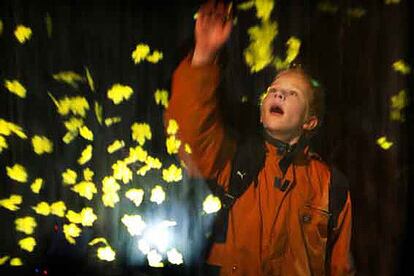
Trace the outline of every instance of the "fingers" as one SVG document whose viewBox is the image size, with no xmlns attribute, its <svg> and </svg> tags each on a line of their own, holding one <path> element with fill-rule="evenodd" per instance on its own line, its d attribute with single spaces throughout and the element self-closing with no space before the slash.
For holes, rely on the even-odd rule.
<svg viewBox="0 0 414 276">
<path fill-rule="evenodd" d="M 228 21 L 232 19 L 232 7 L 233 9 L 232 3 L 226 4 L 222 1 L 215 1 L 211 0 L 206 3 L 207 4 L 202 5 L 197 14 L 197 20 L 199 20 L 203 22 L 207 21 L 213 23 L 216 21 L 220 21 L 223 25 Z"/>
</svg>

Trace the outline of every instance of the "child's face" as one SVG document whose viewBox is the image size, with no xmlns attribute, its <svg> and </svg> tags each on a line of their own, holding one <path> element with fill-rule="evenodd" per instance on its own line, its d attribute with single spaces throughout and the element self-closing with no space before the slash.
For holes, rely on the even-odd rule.
<svg viewBox="0 0 414 276">
<path fill-rule="evenodd" d="M 292 71 L 285 71 L 278 75 L 268 89 L 268 92 L 262 103 L 261 110 L 261 122 L 268 133 L 275 138 L 290 143 L 294 138 L 299 138 L 303 131 L 313 129 L 317 124 L 317 117 L 308 115 L 311 89 L 308 82 L 303 75 L 298 72 Z"/>
</svg>

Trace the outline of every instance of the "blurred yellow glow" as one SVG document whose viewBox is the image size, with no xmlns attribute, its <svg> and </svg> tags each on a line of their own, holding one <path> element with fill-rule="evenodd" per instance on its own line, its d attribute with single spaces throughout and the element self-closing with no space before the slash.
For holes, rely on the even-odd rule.
<svg viewBox="0 0 414 276">
<path fill-rule="evenodd" d="M 146 227 L 146 223 L 143 221 L 141 216 L 139 215 L 131 215 L 125 214 L 122 218 L 121 220 L 123 224 L 127 227 L 127 229 L 131 236 L 138 236 L 142 235 L 143 231 Z"/>
<path fill-rule="evenodd" d="M 22 44 L 23 44 L 31 38 L 32 34 L 32 32 L 31 28 L 28 27 L 23 25 L 18 25 L 15 30 L 14 33 L 15 36 L 18 41 Z"/>
<path fill-rule="evenodd" d="M 38 194 L 43 185 L 43 179 L 41 178 L 36 178 L 34 182 L 32 183 L 30 187 L 33 193 Z"/>
<path fill-rule="evenodd" d="M 391 97 L 391 98 L 390 119 L 394 121 L 399 121 L 404 122 L 405 120 L 405 113 L 401 111 L 407 106 L 408 106 L 408 98 L 407 94 L 405 90 L 401 90 L 398 94 Z"/>
<path fill-rule="evenodd" d="M 82 150 L 81 156 L 78 160 L 78 163 L 81 165 L 83 165 L 89 161 L 92 157 L 92 145 L 87 145 L 83 151 Z"/>
<path fill-rule="evenodd" d="M 91 141 L 93 141 L 94 137 L 94 135 L 92 131 L 86 126 L 85 125 L 80 128 L 79 133 L 84 139 Z"/>
<path fill-rule="evenodd" d="M 132 58 L 135 64 L 137 64 L 143 61 L 148 55 L 150 51 L 150 47 L 148 45 L 141 43 L 137 45 L 135 49 L 132 53 Z"/>
<path fill-rule="evenodd" d="M 153 202 L 157 203 L 158 205 L 162 203 L 165 200 L 166 196 L 166 195 L 163 189 L 160 185 L 156 185 L 151 191 L 150 201 Z"/>
<path fill-rule="evenodd" d="M 81 232 L 81 230 L 76 224 L 70 223 L 72 224 L 64 224 L 63 229 L 64 234 L 67 241 L 72 244 L 75 244 L 76 242 L 74 238 L 79 237 Z"/>
<path fill-rule="evenodd" d="M 26 92 L 27 92 L 24 86 L 17 80 L 5 80 L 5 84 L 4 85 L 10 93 L 14 94 L 21 98 L 25 98 L 26 96 Z"/>
<path fill-rule="evenodd" d="M 88 84 L 92 92 L 96 91 L 95 90 L 94 82 L 89 70 L 86 66 L 85 68 L 85 72 Z"/>
<path fill-rule="evenodd" d="M 151 248 L 150 247 L 149 243 L 143 238 L 138 241 L 138 249 L 145 255 L 147 255 L 150 251 Z"/>
<path fill-rule="evenodd" d="M 98 248 L 97 255 L 99 259 L 107 261 L 111 261 L 115 260 L 116 253 L 115 252 L 110 246 L 104 246 L 106 247 L 102 247 Z"/>
<path fill-rule="evenodd" d="M 108 125 L 108 127 L 116 123 L 122 122 L 120 121 L 122 120 L 121 117 L 112 117 L 110 118 L 106 118 L 104 122 L 107 127 Z"/>
<path fill-rule="evenodd" d="M 107 148 L 107 152 L 110 154 L 114 153 L 116 151 L 124 147 L 125 146 L 125 142 L 122 140 L 115 140 L 114 142 L 110 144 Z"/>
<path fill-rule="evenodd" d="M 151 54 L 146 57 L 146 60 L 151 63 L 157 63 L 161 60 L 163 59 L 163 53 L 157 50 L 154 50 Z"/>
<path fill-rule="evenodd" d="M 167 257 L 169 262 L 176 265 L 179 265 L 183 263 L 183 257 L 182 255 L 177 249 L 173 248 L 167 252 Z"/>
<path fill-rule="evenodd" d="M 126 198 L 127 198 L 132 201 L 135 205 L 137 207 L 139 207 L 141 204 L 143 200 L 144 194 L 144 190 L 140 189 L 132 188 L 133 189 L 129 189 L 125 194 Z"/>
<path fill-rule="evenodd" d="M 62 201 L 58 201 L 51 204 L 50 207 L 51 214 L 55 215 L 59 217 L 64 217 L 67 208 L 64 202 Z"/>
<path fill-rule="evenodd" d="M 82 181 L 74 186 L 70 189 L 77 193 L 81 196 L 90 200 L 92 199 L 95 193 L 97 193 L 97 189 L 95 184 L 93 182 L 87 181 Z"/>
<path fill-rule="evenodd" d="M 126 163 L 121 160 L 118 160 L 117 163 L 116 163 L 112 165 L 113 173 L 114 178 L 118 180 L 122 180 L 123 183 L 126 184 L 132 180 L 132 172 L 130 168 L 128 167 Z"/>
<path fill-rule="evenodd" d="M 94 106 L 95 115 L 99 124 L 102 125 L 103 121 L 103 110 L 102 105 L 100 105 L 97 101 L 96 103 L 95 101 Z"/>
<path fill-rule="evenodd" d="M 181 141 L 175 138 L 177 137 L 174 136 L 170 136 L 166 139 L 166 143 L 167 153 L 171 155 L 173 154 L 177 154 L 179 150 L 181 143 Z"/>
<path fill-rule="evenodd" d="M 301 42 L 298 38 L 294 37 L 290 37 L 286 44 L 288 48 L 286 52 L 286 56 L 285 60 L 282 61 L 280 58 L 276 57 L 275 60 L 275 65 L 277 70 L 282 70 L 288 68 L 292 62 L 297 56 L 299 53 Z"/>
<path fill-rule="evenodd" d="M 132 135 L 132 139 L 137 142 L 142 146 L 145 142 L 145 140 L 150 140 L 152 139 L 152 135 L 150 127 L 147 123 L 134 123 L 131 127 Z"/>
<path fill-rule="evenodd" d="M 382 149 L 386 150 L 390 149 L 390 148 L 393 144 L 393 142 L 389 141 L 388 141 L 387 137 L 383 136 L 377 139 L 377 143 Z"/>
<path fill-rule="evenodd" d="M 22 196 L 14 194 L 12 194 L 9 198 L 1 199 L 0 202 L 0 206 L 7 209 L 11 211 L 16 211 L 20 209 L 19 205 L 22 203 Z"/>
<path fill-rule="evenodd" d="M 0 258 L 0 266 L 5 264 L 10 258 L 10 256 L 6 256 L 8 255 L 1 257 Z"/>
<path fill-rule="evenodd" d="M 21 239 L 18 243 L 21 249 L 25 250 L 29 252 L 31 252 L 33 251 L 35 246 L 36 246 L 36 242 L 34 238 L 32 237 L 26 237 L 28 238 Z"/>
<path fill-rule="evenodd" d="M 9 136 L 13 133 L 23 139 L 27 139 L 27 137 L 21 127 L 16 124 L 12 123 L 0 118 L 0 135 Z"/>
<path fill-rule="evenodd" d="M 165 107 L 166 109 L 168 106 L 168 91 L 163 89 L 157 89 L 154 94 L 155 101 L 157 105 L 161 105 Z"/>
<path fill-rule="evenodd" d="M 318 3 L 318 10 L 319 10 L 323 12 L 331 14 L 335 14 L 338 10 L 338 5 L 337 5 L 333 3 L 328 0 L 326 1 L 322 1 Z"/>
<path fill-rule="evenodd" d="M 175 164 L 172 164 L 169 168 L 165 169 L 162 170 L 163 180 L 165 180 L 167 182 L 178 182 L 182 180 L 182 169 L 177 167 Z"/>
<path fill-rule="evenodd" d="M 10 265 L 13 266 L 22 266 L 23 264 L 23 263 L 20 258 L 14 257 L 16 258 L 12 258 L 10 261 Z"/>
<path fill-rule="evenodd" d="M 9 178 L 18 182 L 25 183 L 27 182 L 28 175 L 27 174 L 25 167 L 19 164 L 16 164 L 12 166 L 14 167 L 6 167 L 7 174 L 9 177 Z"/>
<path fill-rule="evenodd" d="M 32 145 L 35 153 L 39 155 L 41 155 L 45 153 L 52 153 L 53 151 L 53 143 L 47 137 L 43 136 L 37 136 L 37 135 L 32 138 Z"/>
<path fill-rule="evenodd" d="M 70 85 L 75 88 L 78 88 L 78 82 L 86 81 L 85 80 L 82 76 L 75 72 L 71 71 L 63 71 L 56 74 L 53 74 L 52 76 L 55 80 L 66 83 Z"/>
<path fill-rule="evenodd" d="M 74 171 L 70 169 L 66 169 L 66 171 L 62 173 L 62 182 L 67 185 L 72 185 L 76 183 L 77 177 L 77 173 Z"/>
<path fill-rule="evenodd" d="M 221 202 L 219 198 L 215 196 L 210 194 L 205 199 L 203 203 L 203 209 L 206 213 L 211 214 L 209 213 L 214 213 L 220 210 L 221 208 Z"/>
<path fill-rule="evenodd" d="M 161 268 L 159 267 L 164 267 L 164 265 L 162 262 L 162 256 L 154 249 L 147 254 L 147 258 L 149 265 L 149 266 L 154 267 Z"/>
<path fill-rule="evenodd" d="M 170 119 L 168 122 L 167 130 L 167 134 L 172 135 L 173 135 L 177 134 L 179 127 L 177 121 L 173 119 Z"/>
<path fill-rule="evenodd" d="M 352 18 L 360 18 L 366 14 L 366 10 L 362 8 L 349 8 L 347 11 L 347 15 Z"/>
<path fill-rule="evenodd" d="M 16 231 L 22 232 L 28 235 L 29 235 L 33 234 L 35 227 L 36 229 L 37 224 L 34 218 L 29 216 L 24 217 L 15 219 Z"/>
<path fill-rule="evenodd" d="M 111 100 L 112 100 L 115 105 L 117 105 L 121 103 L 125 100 L 128 100 L 131 96 L 133 94 L 133 90 L 130 86 L 118 84 L 114 84 L 107 92 L 107 97 Z"/>
<path fill-rule="evenodd" d="M 189 154 L 192 154 L 192 150 L 189 144 L 186 143 L 184 147 L 184 151 Z"/>
<path fill-rule="evenodd" d="M 385 0 L 385 4 L 389 5 L 392 4 L 399 4 L 400 2 L 400 0 Z"/>
<path fill-rule="evenodd" d="M 0 134 L 0 152 L 1 154 L 3 150 L 8 148 L 8 145 L 6 139 L 2 136 Z"/>
<path fill-rule="evenodd" d="M 103 243 L 108 246 L 109 246 L 109 244 L 105 238 L 101 237 L 97 238 L 96 238 L 92 240 L 88 243 L 88 245 L 93 246 L 99 243 Z"/>
<path fill-rule="evenodd" d="M 48 203 L 44 202 L 41 202 L 36 205 L 37 206 L 32 207 L 33 211 L 34 209 L 36 213 L 40 215 L 47 216 L 50 214 L 50 207 Z"/>
</svg>

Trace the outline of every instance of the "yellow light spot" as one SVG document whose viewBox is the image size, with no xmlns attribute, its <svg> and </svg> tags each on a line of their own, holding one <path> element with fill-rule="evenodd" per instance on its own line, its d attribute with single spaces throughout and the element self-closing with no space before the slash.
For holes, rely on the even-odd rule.
<svg viewBox="0 0 414 276">
<path fill-rule="evenodd" d="M 129 99 L 133 93 L 133 89 L 129 86 L 119 84 L 115 84 L 108 90 L 107 95 L 107 97 L 111 100 L 117 105 L 124 101 Z"/>
<path fill-rule="evenodd" d="M 220 210 L 221 208 L 221 202 L 219 198 L 215 196 L 211 195 L 208 195 L 205 199 L 203 203 L 203 209 L 206 213 L 211 214 L 209 213 L 214 213 Z"/>
<path fill-rule="evenodd" d="M 82 150 L 81 156 L 78 160 L 78 163 L 81 165 L 83 165 L 89 161 L 92 157 L 92 145 L 87 145 L 83 151 Z"/>
<path fill-rule="evenodd" d="M 125 146 L 125 142 L 122 140 L 115 140 L 114 142 L 107 147 L 107 152 L 110 154 L 114 153 L 116 151 L 124 147 Z"/>
<path fill-rule="evenodd" d="M 167 252 L 168 261 L 172 264 L 179 265 L 183 263 L 183 257 L 182 255 L 177 249 L 173 248 Z"/>
<path fill-rule="evenodd" d="M 102 201 L 104 205 L 104 206 L 114 208 L 115 204 L 120 201 L 119 195 L 116 193 L 106 193 L 102 195 Z"/>
<path fill-rule="evenodd" d="M 67 96 L 62 99 L 58 100 L 54 100 L 55 105 L 56 105 L 58 113 L 63 116 L 65 116 L 71 113 L 74 115 L 78 115 L 82 117 L 86 117 L 86 112 L 90 107 L 88 102 L 85 97 L 78 96 L 72 97 L 67 97 Z M 52 97 L 50 93 L 49 96 L 51 96 Z"/>
<path fill-rule="evenodd" d="M 16 230 L 17 231 L 22 232 L 28 235 L 29 235 L 33 234 L 35 227 L 36 229 L 37 224 L 34 218 L 29 216 L 27 216 L 22 218 L 18 218 L 15 220 Z"/>
<path fill-rule="evenodd" d="M 72 185 L 76 183 L 77 177 L 77 173 L 74 171 L 70 169 L 66 169 L 66 171 L 62 173 L 62 182 L 67 185 Z"/>
<path fill-rule="evenodd" d="M 75 72 L 71 71 L 65 71 L 54 74 L 53 73 L 53 78 L 58 81 L 61 82 L 68 84 L 75 88 L 78 88 L 78 82 L 84 82 L 85 80 L 82 76 Z"/>
<path fill-rule="evenodd" d="M 91 200 L 93 197 L 96 192 L 97 194 L 97 189 L 94 183 L 89 181 L 82 181 L 74 186 L 70 189 L 77 193 L 81 196 L 89 200 Z"/>
<path fill-rule="evenodd" d="M 45 17 L 45 21 L 47 32 L 49 39 L 52 35 L 52 20 L 48 12 Z"/>
<path fill-rule="evenodd" d="M 42 189 L 43 183 L 43 179 L 41 178 L 37 178 L 31 185 L 30 187 L 33 192 L 33 193 L 38 194 L 39 194 L 41 187 Z"/>
<path fill-rule="evenodd" d="M 132 139 L 137 142 L 142 146 L 145 142 L 145 140 L 150 140 L 152 139 L 152 135 L 151 130 L 149 125 L 145 123 L 134 123 L 131 127 L 132 135 Z"/>
<path fill-rule="evenodd" d="M 155 92 L 154 96 L 156 104 L 164 106 L 166 109 L 168 106 L 168 91 L 166 90 L 157 89 Z"/>
<path fill-rule="evenodd" d="M 132 201 L 135 205 L 137 207 L 139 207 L 141 204 L 143 200 L 144 194 L 144 190 L 140 189 L 132 188 L 134 189 L 129 189 L 125 194 L 126 198 L 127 198 Z"/>
<path fill-rule="evenodd" d="M 40 215 L 47 216 L 50 214 L 50 207 L 48 203 L 44 202 L 40 202 L 34 207 L 32 207 L 33 211 L 34 209 L 36 213 Z"/>
<path fill-rule="evenodd" d="M 36 242 L 34 238 L 32 237 L 26 237 L 28 238 L 21 239 L 18 243 L 21 249 L 25 250 L 29 252 L 31 252 L 33 251 L 35 246 L 36 246 Z"/>
<path fill-rule="evenodd" d="M 399 72 L 402 74 L 406 75 L 410 73 L 411 72 L 411 68 L 410 67 L 404 60 L 400 59 L 401 60 L 398 60 L 393 63 L 393 67 L 394 71 Z"/>
<path fill-rule="evenodd" d="M 10 258 L 10 256 L 6 256 L 8 255 L 1 257 L 0 258 L 0 266 L 5 264 Z"/>
<path fill-rule="evenodd" d="M 111 261 L 115 260 L 116 253 L 115 252 L 111 247 L 107 246 L 103 247 L 98 248 L 97 255 L 99 259 L 107 261 Z"/>
<path fill-rule="evenodd" d="M 192 151 L 190 145 L 186 143 L 184 149 L 186 153 L 191 154 L 192 154 Z"/>
<path fill-rule="evenodd" d="M 8 145 L 6 139 L 2 136 L 0 134 L 0 152 L 1 154 L 3 150 L 8 148 Z"/>
<path fill-rule="evenodd" d="M 321 10 L 319 11 L 324 12 L 330 14 L 335 14 L 338 10 L 338 5 L 336 5 L 329 1 L 322 1 L 318 3 L 318 10 Z"/>
<path fill-rule="evenodd" d="M 102 105 L 101 105 L 97 102 L 96 101 L 94 105 L 95 115 L 99 124 L 102 125 L 103 121 L 103 110 Z"/>
<path fill-rule="evenodd" d="M 162 164 L 158 158 L 153 158 L 155 157 L 148 156 L 145 162 L 148 167 L 149 165 L 149 168 L 154 169 L 160 169 L 162 165 Z"/>
<path fill-rule="evenodd" d="M 163 177 L 163 181 L 164 180 L 167 182 L 177 182 L 182 180 L 182 169 L 177 167 L 177 166 L 173 164 L 167 169 L 163 169 L 162 173 Z"/>
<path fill-rule="evenodd" d="M 23 139 L 27 139 L 27 137 L 21 127 L 13 123 L 7 121 L 0 118 L 0 135 L 9 136 L 13 133 Z"/>
<path fill-rule="evenodd" d="M 76 132 L 76 134 L 79 130 L 84 124 L 84 122 L 82 118 L 72 117 L 70 119 L 64 122 L 64 124 L 66 128 L 69 132 Z"/>
<path fill-rule="evenodd" d="M 27 182 L 27 178 L 28 176 L 25 167 L 19 164 L 16 164 L 12 166 L 14 167 L 6 167 L 7 174 L 9 177 L 9 178 L 18 182 L 25 183 Z"/>
<path fill-rule="evenodd" d="M 404 122 L 405 120 L 405 115 L 402 111 L 407 105 L 408 107 L 408 98 L 407 94 L 405 90 L 401 90 L 398 94 L 391 97 L 390 119 L 395 121 L 399 121 Z"/>
<path fill-rule="evenodd" d="M 81 230 L 76 224 L 70 223 L 72 224 L 65 224 L 63 227 L 63 231 L 65 235 L 66 240 L 70 243 L 73 244 L 77 243 L 76 242 L 74 238 L 79 237 L 81 232 Z"/>
<path fill-rule="evenodd" d="M 131 236 L 138 236 L 142 235 L 143 231 L 146 227 L 146 223 L 143 221 L 141 216 L 139 215 L 131 215 L 125 214 L 122 218 L 121 220 L 123 224 L 127 227 L 127 229 Z"/>
<path fill-rule="evenodd" d="M 0 37 L 2 35 L 3 29 L 3 22 L 0 18 Z M 1 266 L 1 261 L 0 264 Z"/>
<path fill-rule="evenodd" d="M 394 4 L 399 4 L 400 2 L 400 0 L 385 0 L 385 4 L 389 5 Z"/>
<path fill-rule="evenodd" d="M 22 259 L 15 257 L 17 258 L 12 258 L 10 261 L 10 265 L 13 266 L 22 266 L 23 264 L 21 260 Z"/>
<path fill-rule="evenodd" d="M 10 93 L 12 93 L 16 95 L 21 98 L 25 98 L 26 96 L 26 90 L 25 88 L 19 81 L 15 80 L 5 80 L 5 84 L 4 85 Z"/>
<path fill-rule="evenodd" d="M 142 44 L 138 44 L 135 49 L 132 53 L 132 58 L 135 64 L 137 64 L 143 61 L 148 55 L 150 51 L 150 47 L 148 45 L 144 44 L 140 43 Z"/>
<path fill-rule="evenodd" d="M 146 60 L 151 63 L 158 63 L 159 61 L 163 59 L 163 53 L 159 51 L 156 50 L 151 53 L 151 54 L 146 57 Z"/>
<path fill-rule="evenodd" d="M 66 213 L 66 217 L 70 223 L 76 224 L 80 224 L 82 222 L 82 218 L 81 214 L 77 213 L 72 210 L 70 210 Z"/>
<path fill-rule="evenodd" d="M 117 193 L 117 192 L 120 188 L 120 186 L 117 182 L 114 177 L 110 176 L 109 177 L 105 177 L 102 181 L 102 192 L 103 190 L 102 201 L 104 205 L 104 206 L 113 208 L 115 205 L 115 203 L 119 202 L 120 199 Z"/>
<path fill-rule="evenodd" d="M 97 238 L 96 238 L 92 240 L 88 243 L 88 245 L 93 246 L 99 243 L 102 243 L 108 246 L 109 244 L 105 238 L 101 237 Z"/>
<path fill-rule="evenodd" d="M 89 87 L 90 87 L 91 91 L 93 91 L 94 93 L 95 89 L 94 82 L 89 70 L 86 66 L 85 68 L 85 72 Z"/>
<path fill-rule="evenodd" d="M 145 162 L 146 159 L 148 155 L 147 151 L 146 151 L 139 145 L 134 148 L 129 148 L 129 156 L 123 161 L 127 164 L 131 164 L 137 161 L 141 162 Z"/>
<path fill-rule="evenodd" d="M 22 196 L 13 194 L 8 198 L 2 199 L 0 201 L 0 206 L 7 209 L 11 211 L 15 211 L 19 210 L 20 207 L 17 205 L 20 205 L 22 202 Z"/>
<path fill-rule="evenodd" d="M 382 149 L 386 150 L 390 149 L 390 148 L 393 144 L 393 142 L 388 141 L 386 137 L 384 136 L 381 137 L 377 139 L 377 143 Z"/>
<path fill-rule="evenodd" d="M 93 226 L 93 223 L 97 220 L 97 216 L 94 214 L 93 209 L 89 207 L 86 207 L 82 209 L 81 214 L 82 222 L 81 222 L 83 226 Z"/>
<path fill-rule="evenodd" d="M 181 141 L 177 139 L 176 138 L 175 136 L 171 136 L 166 139 L 166 143 L 167 153 L 171 155 L 173 154 L 177 154 L 179 150 L 181 143 Z"/>
<path fill-rule="evenodd" d="M 92 181 L 93 180 L 94 172 L 89 168 L 87 168 L 83 170 L 83 172 L 84 180 L 88 181 Z"/>
<path fill-rule="evenodd" d="M 275 61 L 275 65 L 277 70 L 280 70 L 288 68 L 289 66 L 299 53 L 301 42 L 298 38 L 294 37 L 290 37 L 286 44 L 288 48 L 286 52 L 286 56 L 285 60 L 282 61 L 280 58 L 276 58 Z"/>
<path fill-rule="evenodd" d="M 366 10 L 362 8 L 349 8 L 347 11 L 347 15 L 352 18 L 360 18 L 366 14 Z"/>
<path fill-rule="evenodd" d="M 173 135 L 177 134 L 179 127 L 177 121 L 173 119 L 170 119 L 168 122 L 167 130 L 167 134 L 172 135 Z"/>
<path fill-rule="evenodd" d="M 273 41 L 278 32 L 277 23 L 269 21 L 264 21 L 260 25 L 249 28 L 248 31 L 250 42 L 249 46 L 244 50 L 244 56 L 246 64 L 250 67 L 250 71 L 253 73 L 258 72 L 263 69 L 272 62 L 273 58 Z"/>
<path fill-rule="evenodd" d="M 86 126 L 82 126 L 79 131 L 79 134 L 85 139 L 91 141 L 93 141 L 94 137 L 93 132 Z"/>
<path fill-rule="evenodd" d="M 150 251 L 147 256 L 149 266 L 154 267 L 161 268 L 159 267 L 164 267 L 164 265 L 162 262 L 162 256 L 154 249 Z"/>
<path fill-rule="evenodd" d="M 151 248 L 150 247 L 149 243 L 144 239 L 140 239 L 138 242 L 138 249 L 145 255 L 147 255 L 150 251 Z"/>
<path fill-rule="evenodd" d="M 145 176 L 147 172 L 151 169 L 150 166 L 146 165 L 143 166 L 135 172 L 137 173 L 137 174 L 141 176 Z"/>
<path fill-rule="evenodd" d="M 130 168 L 128 167 L 126 163 L 120 160 L 118 160 L 117 163 L 116 163 L 112 165 L 113 173 L 114 178 L 118 180 L 122 180 L 123 183 L 126 184 L 132 180 L 132 172 Z"/>
<path fill-rule="evenodd" d="M 32 144 L 34 151 L 36 154 L 41 155 L 45 153 L 52 153 L 53 151 L 53 143 L 47 137 L 43 136 L 39 136 L 35 135 L 32 139 Z"/>
<path fill-rule="evenodd" d="M 15 30 L 14 33 L 15 36 L 18 41 L 22 44 L 23 44 L 28 40 L 30 39 L 32 35 L 32 31 L 31 28 L 27 27 L 23 25 L 18 25 Z"/>
<path fill-rule="evenodd" d="M 59 217 L 64 217 L 67 208 L 64 202 L 62 201 L 58 201 L 53 203 L 50 205 L 51 214 L 55 215 Z"/>
<path fill-rule="evenodd" d="M 121 117 L 112 117 L 110 118 L 106 118 L 104 122 L 107 127 L 108 127 L 116 123 L 118 123 L 122 121 Z"/>
<path fill-rule="evenodd" d="M 158 205 L 162 203 L 165 200 L 166 196 L 166 195 L 163 189 L 160 185 L 156 185 L 151 191 L 150 201 L 153 202 L 157 203 Z"/>
</svg>

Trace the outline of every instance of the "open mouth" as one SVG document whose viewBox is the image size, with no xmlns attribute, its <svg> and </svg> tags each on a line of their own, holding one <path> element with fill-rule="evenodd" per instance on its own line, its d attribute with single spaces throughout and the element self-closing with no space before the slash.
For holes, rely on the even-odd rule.
<svg viewBox="0 0 414 276">
<path fill-rule="evenodd" d="M 272 107 L 271 105 L 270 112 L 272 114 L 279 115 L 283 115 L 284 113 L 281 107 L 277 105 L 273 105 Z"/>
</svg>

